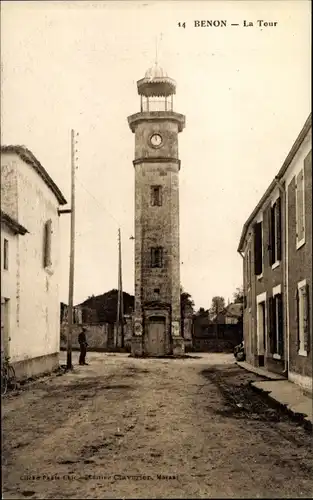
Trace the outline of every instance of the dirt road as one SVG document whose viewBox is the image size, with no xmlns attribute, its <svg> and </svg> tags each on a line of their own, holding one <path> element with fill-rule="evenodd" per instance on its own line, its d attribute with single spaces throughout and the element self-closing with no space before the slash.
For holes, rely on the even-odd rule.
<svg viewBox="0 0 313 500">
<path fill-rule="evenodd" d="M 90 366 L 75 368 L 76 372 L 35 382 L 27 387 L 16 396 L 10 395 L 2 399 L 3 439 L 3 499 L 33 498 L 40 499 L 77 498 L 198 498 L 219 497 L 256 498 L 285 497 L 313 497 L 312 434 L 271 408 L 248 385 L 249 380 L 259 380 L 258 376 L 246 372 L 233 363 L 233 356 L 220 354 L 206 354 L 180 360 L 160 359 L 134 359 L 124 355 L 93 354 L 89 354 Z"/>
</svg>

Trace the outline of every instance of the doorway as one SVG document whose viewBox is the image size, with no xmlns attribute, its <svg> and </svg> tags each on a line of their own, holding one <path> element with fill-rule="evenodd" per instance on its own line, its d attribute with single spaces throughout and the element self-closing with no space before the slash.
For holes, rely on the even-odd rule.
<svg viewBox="0 0 313 500">
<path fill-rule="evenodd" d="M 145 344 L 145 354 L 152 356 L 161 356 L 165 355 L 165 341 L 166 325 L 166 321 L 165 317 L 161 316 L 152 316 L 147 319 L 146 327 Z"/>
</svg>

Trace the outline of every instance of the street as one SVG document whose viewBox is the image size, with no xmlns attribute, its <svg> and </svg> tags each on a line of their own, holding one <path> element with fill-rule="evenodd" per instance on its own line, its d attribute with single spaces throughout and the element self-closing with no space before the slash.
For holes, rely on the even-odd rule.
<svg viewBox="0 0 313 500">
<path fill-rule="evenodd" d="M 2 399 L 3 451 L 3 499 L 27 498 L 45 499 L 68 498 L 179 498 L 235 497 L 239 498 L 312 497 L 313 486 L 312 435 L 289 417 L 275 409 L 248 385 L 250 380 L 262 380 L 259 376 L 247 372 L 236 365 L 232 355 L 202 353 L 181 359 L 135 359 L 123 354 L 88 353 L 89 366 L 77 366 L 78 353 L 74 352 L 75 372 L 41 379 L 25 386 L 17 395 L 10 394 Z M 65 361 L 65 353 L 61 353 L 61 363 Z"/>
</svg>

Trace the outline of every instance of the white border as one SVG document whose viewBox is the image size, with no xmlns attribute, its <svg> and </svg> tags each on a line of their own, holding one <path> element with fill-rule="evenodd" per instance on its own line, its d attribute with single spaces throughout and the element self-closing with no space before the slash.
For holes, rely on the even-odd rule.
<svg viewBox="0 0 313 500">
<path fill-rule="evenodd" d="M 273 297 L 279 294 L 281 294 L 281 284 L 280 284 L 276 286 L 272 289 L 272 293 Z"/>
</svg>

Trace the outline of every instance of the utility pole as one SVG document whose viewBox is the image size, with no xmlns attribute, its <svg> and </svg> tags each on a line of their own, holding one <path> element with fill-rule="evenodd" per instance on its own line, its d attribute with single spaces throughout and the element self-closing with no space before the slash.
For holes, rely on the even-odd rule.
<svg viewBox="0 0 313 500">
<path fill-rule="evenodd" d="M 121 232 L 119 227 L 118 232 L 118 292 L 117 315 L 117 322 L 116 329 L 117 333 L 116 342 L 116 348 L 119 343 L 119 336 L 121 339 L 121 347 L 124 347 L 124 342 L 123 319 L 123 308 L 124 310 L 123 301 L 122 275 L 122 268 L 121 245 Z"/>
<path fill-rule="evenodd" d="M 69 281 L 69 290 L 68 313 L 68 325 L 67 348 L 67 370 L 73 370 L 72 359 L 72 341 L 73 319 L 73 306 L 74 284 L 74 267 L 75 245 L 75 153 L 76 155 L 75 145 L 78 141 L 75 141 L 75 135 L 78 136 L 78 132 L 76 135 L 74 131 L 75 130 L 71 130 L 71 219 L 70 242 L 70 258 Z"/>
<path fill-rule="evenodd" d="M 121 334 L 121 346 L 123 349 L 124 345 L 124 312 L 123 295 L 122 274 L 122 260 L 121 239 L 121 232 L 119 229 L 119 280 L 120 286 L 119 284 L 120 292 L 120 308 Z"/>
</svg>

